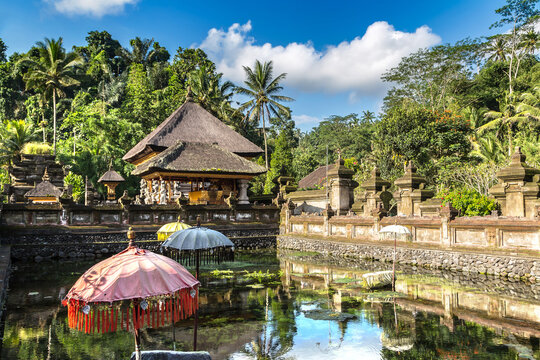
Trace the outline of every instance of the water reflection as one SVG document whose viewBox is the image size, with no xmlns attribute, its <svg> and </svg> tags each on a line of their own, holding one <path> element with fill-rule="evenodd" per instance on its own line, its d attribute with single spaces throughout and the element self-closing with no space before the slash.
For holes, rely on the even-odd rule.
<svg viewBox="0 0 540 360">
<path fill-rule="evenodd" d="M 539 358 L 540 310 L 537 287 L 514 284 L 503 289 L 503 284 L 457 279 L 445 279 L 441 276 L 418 275 L 417 271 L 402 268 L 397 281 L 398 296 L 386 290 L 371 292 L 361 286 L 362 273 L 384 268 L 385 264 L 365 262 L 343 264 L 311 254 L 289 252 L 280 254 L 278 258 L 272 253 L 242 253 L 230 267 L 233 273 L 211 271 L 214 267 L 203 269 L 199 340 L 200 348 L 210 351 L 213 359 L 387 359 L 530 359 Z M 123 332 L 91 335 L 82 334 L 67 327 L 66 310 L 59 305 L 59 300 L 70 286 L 91 263 L 20 265 L 11 281 L 2 354 L 2 359 L 127 359 L 132 349 L 132 334 Z M 171 327 L 142 331 L 142 344 L 147 349 L 172 349 Z M 192 323 L 188 320 L 176 327 L 177 350 L 189 350 L 192 342 Z M 278 276 L 265 276 L 267 272 Z"/>
</svg>

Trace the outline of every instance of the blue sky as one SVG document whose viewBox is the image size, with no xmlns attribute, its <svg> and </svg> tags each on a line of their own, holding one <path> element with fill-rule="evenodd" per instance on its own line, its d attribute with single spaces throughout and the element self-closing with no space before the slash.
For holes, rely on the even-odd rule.
<svg viewBox="0 0 540 360">
<path fill-rule="evenodd" d="M 92 30 L 107 30 L 126 47 L 130 38 L 137 36 L 155 39 L 173 55 L 178 47 L 202 46 L 226 77 L 238 84 L 242 79 L 242 65 L 252 65 L 255 59 L 274 60 L 276 71 L 288 73 L 283 94 L 291 96 L 297 100 L 290 104 L 299 127 L 306 131 L 326 116 L 360 113 L 365 110 L 378 111 L 388 85 L 378 79 L 384 70 L 397 64 L 400 58 L 420 48 L 489 34 L 489 25 L 497 19 L 494 10 L 504 4 L 502 0 L 450 1 L 338 1 L 275 1 L 268 3 L 249 1 L 237 1 L 127 0 L 0 0 L 0 36 L 8 46 L 8 53 L 25 51 L 37 41 L 47 37 L 63 36 L 66 47 L 84 44 L 85 35 Z"/>
</svg>

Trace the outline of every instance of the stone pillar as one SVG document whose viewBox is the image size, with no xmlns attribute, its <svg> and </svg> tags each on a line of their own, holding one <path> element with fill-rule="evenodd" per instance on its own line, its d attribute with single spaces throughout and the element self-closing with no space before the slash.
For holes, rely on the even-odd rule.
<svg viewBox="0 0 540 360">
<path fill-rule="evenodd" d="M 537 214 L 537 208 L 539 203 L 540 187 L 540 170 L 530 167 L 525 163 L 526 157 L 521 152 L 518 146 L 515 153 L 511 156 L 511 162 L 508 167 L 502 169 L 496 174 L 499 180 L 498 184 L 489 189 L 489 193 L 493 195 L 500 205 L 503 216 L 534 218 Z"/>
<path fill-rule="evenodd" d="M 241 205 L 245 204 L 249 204 L 249 198 L 247 193 L 249 180 L 245 179 L 239 179 L 238 182 L 239 191 L 238 200 L 238 204 Z"/>
<path fill-rule="evenodd" d="M 371 216 L 372 211 L 379 211 L 383 210 L 388 211 L 390 201 L 392 198 L 392 194 L 386 190 L 391 186 L 390 182 L 381 178 L 379 169 L 376 166 L 372 171 L 371 178 L 364 182 L 360 186 L 363 191 L 353 205 L 352 209 L 356 214 L 364 216 Z"/>
<path fill-rule="evenodd" d="M 354 201 L 354 190 L 359 184 L 351 178 L 354 174 L 354 171 L 345 167 L 343 159 L 339 155 L 335 165 L 328 173 L 330 192 L 330 205 L 336 215 L 346 215 L 349 211 Z"/>
<path fill-rule="evenodd" d="M 290 219 L 293 214 L 294 210 L 296 206 L 292 200 L 288 199 L 285 203 L 283 203 L 281 211 L 281 220 L 280 232 L 282 232 L 281 227 L 283 227 L 283 233 L 287 234 L 288 233 L 292 232 L 292 228 L 291 226 Z"/>
<path fill-rule="evenodd" d="M 329 222 L 330 218 L 334 215 L 334 212 L 331 207 L 328 203 L 326 207 L 323 211 L 324 227 L 323 232 L 324 236 L 330 236 L 331 234 L 330 224 Z"/>
<path fill-rule="evenodd" d="M 458 211 L 449 203 L 444 207 L 440 208 L 439 215 L 441 218 L 441 238 L 440 240 L 442 245 L 450 247 L 452 245 L 452 241 L 451 230 L 449 225 L 452 220 L 458 215 Z"/>
<path fill-rule="evenodd" d="M 426 179 L 420 175 L 416 173 L 416 166 L 415 168 L 410 160 L 405 167 L 404 175 L 396 180 L 395 185 L 399 188 L 393 195 L 397 202 L 397 208 L 398 216 L 420 216 L 420 203 L 434 196 L 434 191 L 425 189 L 426 183 Z"/>
</svg>

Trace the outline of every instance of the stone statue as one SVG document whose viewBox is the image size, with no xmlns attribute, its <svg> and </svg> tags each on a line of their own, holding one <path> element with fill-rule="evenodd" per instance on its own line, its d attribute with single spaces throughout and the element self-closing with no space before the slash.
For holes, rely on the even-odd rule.
<svg viewBox="0 0 540 360">
<path fill-rule="evenodd" d="M 179 181 L 174 181 L 173 184 L 173 199 L 176 199 L 182 196 L 181 187 L 181 185 Z"/>
<path fill-rule="evenodd" d="M 137 205 L 142 205 L 141 197 L 140 195 L 136 195 L 135 197 L 134 204 Z"/>
<path fill-rule="evenodd" d="M 158 203 L 159 201 L 159 181 L 154 179 L 153 181 L 152 179 L 152 188 L 151 199 L 152 199 L 151 203 Z"/>
<path fill-rule="evenodd" d="M 147 194 L 147 188 L 146 181 L 143 179 L 141 179 L 140 183 L 139 200 L 140 201 L 144 202 L 146 198 Z"/>
<path fill-rule="evenodd" d="M 160 184 L 159 197 L 159 204 L 166 204 L 167 202 L 167 195 L 168 191 L 167 190 L 167 186 L 164 180 L 161 180 Z"/>
</svg>

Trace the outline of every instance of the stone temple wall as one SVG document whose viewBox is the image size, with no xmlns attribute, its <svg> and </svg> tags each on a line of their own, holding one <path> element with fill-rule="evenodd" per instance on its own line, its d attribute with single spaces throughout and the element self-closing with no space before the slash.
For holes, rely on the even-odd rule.
<svg viewBox="0 0 540 360">
<path fill-rule="evenodd" d="M 5 245 L 11 245 L 11 257 L 17 261 L 67 260 L 105 258 L 121 251 L 127 247 L 128 242 L 125 231 L 103 231 L 95 230 L 91 232 L 76 232 L 70 231 L 60 232 L 53 229 L 44 230 L 40 232 L 0 232 L 0 244 Z M 209 226 L 227 235 L 238 249 L 250 249 L 275 248 L 276 244 L 277 226 L 239 226 L 235 228 L 227 227 Z M 156 233 L 157 228 L 152 230 L 137 230 L 135 242 L 137 246 L 154 251 L 159 252 L 159 248 L 162 242 L 157 240 Z"/>
</svg>

